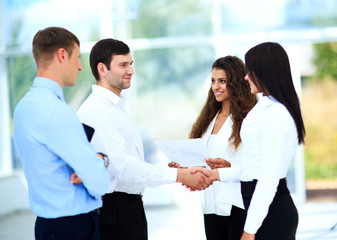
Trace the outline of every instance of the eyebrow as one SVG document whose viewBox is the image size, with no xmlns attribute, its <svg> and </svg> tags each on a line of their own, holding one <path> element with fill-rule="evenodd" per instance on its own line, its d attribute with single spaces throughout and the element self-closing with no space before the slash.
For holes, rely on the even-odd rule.
<svg viewBox="0 0 337 240">
<path fill-rule="evenodd" d="M 124 62 L 120 62 L 119 65 L 130 64 L 134 63 L 133 62 L 133 61 L 130 62 L 126 61 Z"/>
</svg>

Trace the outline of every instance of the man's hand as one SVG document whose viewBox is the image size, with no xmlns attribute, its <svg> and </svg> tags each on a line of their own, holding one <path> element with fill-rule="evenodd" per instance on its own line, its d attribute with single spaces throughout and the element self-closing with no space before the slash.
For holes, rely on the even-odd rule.
<svg viewBox="0 0 337 240">
<path fill-rule="evenodd" d="M 218 168 L 220 168 L 231 167 L 231 163 L 223 159 L 219 158 L 206 158 L 205 161 L 212 170 Z"/>
<path fill-rule="evenodd" d="M 241 238 L 241 240 L 255 240 L 255 234 L 251 234 L 244 232 Z"/>
<path fill-rule="evenodd" d="M 200 167 L 194 167 L 196 168 L 188 169 L 178 169 L 177 182 L 180 182 L 188 187 L 192 190 L 203 190 L 209 187 L 213 182 L 213 180 L 210 180 L 208 176 L 211 175 L 211 171 L 207 169 Z M 191 173 L 193 169 L 196 169 L 195 173 Z"/>
<path fill-rule="evenodd" d="M 199 167 L 193 167 L 195 168 L 191 168 L 191 174 L 195 174 L 196 173 L 201 172 L 206 175 L 207 175 L 209 179 L 213 182 L 214 181 L 220 181 L 220 178 L 218 169 L 209 170 L 205 168 Z"/>
<path fill-rule="evenodd" d="M 71 175 L 70 183 L 73 184 L 81 184 L 82 182 L 82 180 L 77 176 L 76 172 L 72 172 L 74 173 Z"/>
</svg>

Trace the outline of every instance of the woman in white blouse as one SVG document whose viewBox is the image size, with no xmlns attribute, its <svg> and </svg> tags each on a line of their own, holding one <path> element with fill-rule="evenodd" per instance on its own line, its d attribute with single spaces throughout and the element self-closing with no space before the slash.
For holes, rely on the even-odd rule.
<svg viewBox="0 0 337 240">
<path fill-rule="evenodd" d="M 202 138 L 210 154 L 210 159 L 206 159 L 209 168 L 213 169 L 233 166 L 239 164 L 241 151 L 241 139 L 239 134 L 242 121 L 247 114 L 256 102 L 256 96 L 250 93 L 249 84 L 243 79 L 246 73 L 244 64 L 239 58 L 231 56 L 227 56 L 217 59 L 212 66 L 212 72 L 211 85 L 206 102 L 199 116 L 193 126 L 190 134 L 190 138 Z M 243 228 L 246 214 L 245 213 L 240 188 L 240 183 L 236 182 L 230 182 L 224 183 L 218 182 L 214 182 L 214 184 L 201 193 L 201 197 L 202 211 L 204 214 L 205 233 L 208 240 L 239 240 L 243 232 Z M 175 163 L 170 163 L 169 167 L 180 167 Z"/>
<path fill-rule="evenodd" d="M 213 178 L 223 181 L 233 179 L 237 173 L 241 183 L 241 190 L 247 214 L 244 230 L 241 240 L 294 240 L 298 223 L 298 213 L 289 192 L 285 178 L 291 161 L 299 144 L 304 142 L 305 130 L 301 113 L 299 100 L 292 81 L 291 73 L 288 56 L 284 49 L 277 43 L 266 42 L 251 48 L 245 55 L 247 74 L 245 79 L 249 82 L 252 94 L 263 93 L 256 105 L 247 115 L 242 124 L 240 135 L 242 140 L 243 156 L 240 162 L 241 166 L 235 169 L 213 170 L 214 174 Z"/>
</svg>

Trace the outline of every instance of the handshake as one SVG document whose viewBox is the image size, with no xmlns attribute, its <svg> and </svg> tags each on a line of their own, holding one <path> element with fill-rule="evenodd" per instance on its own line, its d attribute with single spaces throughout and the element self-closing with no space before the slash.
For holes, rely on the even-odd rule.
<svg viewBox="0 0 337 240">
<path fill-rule="evenodd" d="M 179 182 L 186 186 L 191 190 L 193 191 L 198 190 L 203 190 L 207 188 L 214 183 L 212 182 L 214 181 L 218 181 L 219 179 L 219 174 L 217 169 L 210 170 L 203 167 L 194 167 L 190 168 L 178 168 L 177 181 L 175 182 Z"/>
<path fill-rule="evenodd" d="M 231 167 L 231 163 L 221 158 L 206 158 L 205 161 L 207 165 L 212 169 L 210 170 L 203 167 L 182 168 L 179 164 L 175 162 L 170 162 L 167 166 L 174 168 L 178 168 L 178 173 L 177 182 L 180 182 L 186 186 L 191 190 L 203 190 L 207 188 L 214 183 L 212 181 L 220 181 L 219 173 L 217 168 L 224 168 Z"/>
</svg>

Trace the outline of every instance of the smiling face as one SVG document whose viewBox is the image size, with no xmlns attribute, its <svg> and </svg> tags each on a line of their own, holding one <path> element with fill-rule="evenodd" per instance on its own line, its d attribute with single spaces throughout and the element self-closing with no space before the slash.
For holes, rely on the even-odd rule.
<svg viewBox="0 0 337 240">
<path fill-rule="evenodd" d="M 214 94 L 216 99 L 218 102 L 222 102 L 229 101 L 229 94 L 227 88 L 227 75 L 225 71 L 221 69 L 214 68 L 212 71 L 212 79 L 211 77 L 212 85 L 212 90 Z"/>
<path fill-rule="evenodd" d="M 100 74 L 100 81 L 98 81 L 98 84 L 110 90 L 119 96 L 122 90 L 131 87 L 131 79 L 134 72 L 132 65 L 134 63 L 130 54 L 125 55 L 114 55 L 112 58 L 109 69 L 102 63 L 99 63 L 98 69 Z"/>
<path fill-rule="evenodd" d="M 249 74 L 246 74 L 245 76 L 245 80 L 248 81 L 248 82 L 250 86 L 251 92 L 252 94 L 256 94 L 260 92 L 260 91 L 251 79 L 250 80 Z"/>
</svg>

